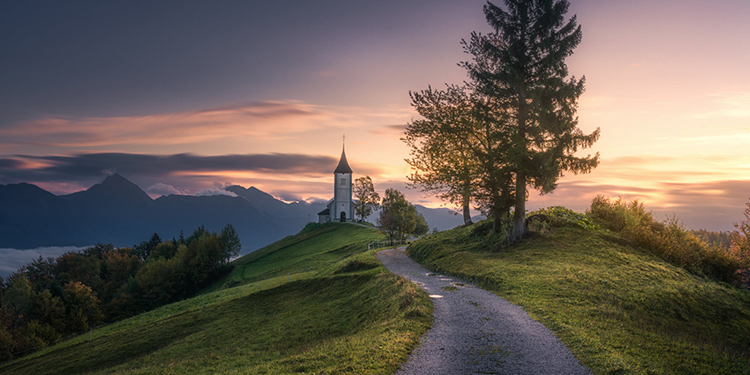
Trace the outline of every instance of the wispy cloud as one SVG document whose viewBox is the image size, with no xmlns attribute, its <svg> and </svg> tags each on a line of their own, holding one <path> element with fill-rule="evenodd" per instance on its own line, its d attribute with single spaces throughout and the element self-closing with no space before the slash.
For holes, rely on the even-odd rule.
<svg viewBox="0 0 750 375">
<path fill-rule="evenodd" d="M 331 175 L 338 161 L 338 157 L 318 155 L 286 154 L 261 154 L 202 156 L 190 154 L 156 155 L 119 153 L 98 153 L 66 156 L 28 156 L 18 155 L 5 159 L 0 159 L 0 183 L 10 183 L 27 182 L 35 184 L 56 194 L 66 194 L 86 189 L 92 185 L 101 181 L 106 175 L 116 172 L 140 184 L 151 197 L 173 194 L 229 194 L 220 192 L 229 183 L 254 185 L 277 196 L 301 198 L 326 198 L 330 193 Z M 357 175 L 369 175 L 377 178 L 388 171 L 381 166 L 373 164 L 359 164 L 355 167 Z M 221 186 L 215 185 L 221 180 Z"/>
<path fill-rule="evenodd" d="M 195 193 L 194 195 L 197 196 L 214 196 L 221 195 L 225 196 L 238 197 L 235 193 L 225 190 L 222 188 L 210 188 Z"/>
<path fill-rule="evenodd" d="M 125 175 L 142 175 L 159 176 L 190 172 L 243 171 L 251 171 L 273 173 L 305 173 L 317 175 L 330 173 L 338 160 L 329 156 L 290 154 L 260 154 L 238 155 L 201 156 L 191 154 L 155 155 L 120 153 L 96 153 L 67 156 L 16 156 L 12 159 L 0 159 L 0 179 L 7 181 L 67 181 L 79 178 L 100 177 L 107 171 L 113 171 Z M 24 164 L 23 161 L 30 161 L 31 167 L 18 167 Z"/>
<path fill-rule="evenodd" d="M 719 93 L 711 95 L 712 99 L 713 109 L 703 112 L 693 114 L 693 117 L 701 119 L 724 118 L 734 118 L 739 119 L 750 118 L 750 92 L 742 91 L 731 92 Z"/>
<path fill-rule="evenodd" d="M 153 198 L 161 196 L 170 195 L 184 195 L 188 193 L 178 189 L 171 185 L 159 182 L 152 185 L 145 189 L 145 192 L 149 194 Z"/>
<path fill-rule="evenodd" d="M 127 117 L 45 118 L 17 123 L 13 126 L 0 129 L 0 134 L 4 139 L 3 144 L 14 144 L 78 148 L 136 144 L 141 145 L 161 145 L 192 144 L 220 139 L 243 137 L 264 137 L 283 136 L 333 125 L 347 126 L 340 113 L 336 113 L 318 106 L 296 101 L 264 101 L 260 102 L 238 104 L 206 109 L 181 112 Z"/>
<path fill-rule="evenodd" d="M 407 124 L 399 124 L 397 125 L 386 125 L 374 128 L 374 129 L 370 131 L 374 134 L 387 135 L 392 135 L 398 137 L 403 136 L 406 130 Z"/>
</svg>

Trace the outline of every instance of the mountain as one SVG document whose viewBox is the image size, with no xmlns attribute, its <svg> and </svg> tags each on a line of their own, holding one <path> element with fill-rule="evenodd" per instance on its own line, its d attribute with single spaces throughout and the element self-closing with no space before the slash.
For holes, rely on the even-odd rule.
<svg viewBox="0 0 750 375">
<path fill-rule="evenodd" d="M 300 230 L 307 221 L 295 220 L 290 221 L 266 211 L 274 199 L 269 194 L 260 204 L 261 210 L 244 197 L 214 196 L 166 196 L 153 200 L 139 187 L 120 175 L 115 174 L 86 190 L 68 195 L 58 196 L 28 183 L 0 185 L 0 248 L 26 249 L 47 246 L 86 246 L 98 243 L 112 243 L 117 246 L 132 246 L 150 238 L 153 233 L 157 233 L 163 238 L 179 237 L 181 231 L 187 235 L 200 226 L 213 231 L 218 231 L 228 224 L 233 224 L 241 239 L 244 253 L 261 247 Z M 266 194 L 256 189 L 258 196 Z M 287 205 L 283 202 L 276 201 L 280 205 Z M 300 212 L 299 217 L 307 216 Z"/>
<path fill-rule="evenodd" d="M 29 248 L 42 246 L 46 244 L 43 238 L 55 238 L 64 243 L 70 243 L 73 239 L 68 235 L 71 228 L 70 222 L 65 220 L 67 211 L 65 203 L 61 198 L 34 185 L 25 183 L 0 185 L 0 248 L 6 247 L 15 248 Z"/>
<path fill-rule="evenodd" d="M 310 215 L 309 221 L 317 221 L 317 213 L 325 209 L 326 203 L 314 203 L 300 202 L 286 203 L 276 199 L 272 196 L 252 186 L 246 189 L 241 186 L 234 185 L 224 189 L 248 200 L 254 206 L 260 210 L 268 213 L 272 213 L 275 217 L 288 219 L 308 221 L 308 215 Z"/>
<path fill-rule="evenodd" d="M 455 211 L 445 208 L 439 208 L 433 209 L 425 207 L 421 205 L 415 205 L 416 210 L 423 215 L 430 229 L 436 228 L 439 230 L 443 230 L 452 229 L 463 224 L 463 220 L 462 216 L 456 215 Z"/>
<path fill-rule="evenodd" d="M 153 200 L 139 187 L 121 175 L 113 174 L 87 190 L 67 195 L 57 196 L 38 187 L 27 183 L 0 185 L 0 248 L 25 249 L 48 246 L 87 246 L 99 243 L 112 243 L 116 246 L 132 246 L 149 239 L 154 232 L 166 239 L 178 237 L 182 231 L 186 236 L 201 225 L 212 231 L 219 231 L 228 224 L 233 224 L 240 237 L 244 254 L 297 232 L 311 221 L 317 222 L 317 213 L 325 209 L 325 203 L 283 202 L 254 187 L 230 186 L 225 189 L 237 195 L 195 196 L 169 195 Z M 424 215 L 430 228 L 449 229 L 461 224 L 461 219 L 446 208 L 434 209 L 417 206 L 418 211 Z M 376 221 L 375 213 L 369 218 Z"/>
</svg>

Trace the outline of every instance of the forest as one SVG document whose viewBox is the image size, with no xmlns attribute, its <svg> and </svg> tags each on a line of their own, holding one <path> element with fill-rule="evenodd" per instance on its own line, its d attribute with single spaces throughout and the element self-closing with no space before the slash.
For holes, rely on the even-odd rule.
<svg viewBox="0 0 750 375">
<path fill-rule="evenodd" d="M 67 337 L 85 332 L 91 328 L 117 321 L 190 296 L 230 270 L 228 262 L 240 252 L 241 242 L 233 226 L 229 224 L 219 233 L 208 231 L 202 226 L 186 237 L 181 233 L 178 239 L 162 240 L 156 232 L 150 239 L 132 247 L 116 248 L 111 244 L 98 244 L 79 252 L 68 252 L 56 258 L 38 258 L 20 269 L 4 280 L 0 277 L 0 361 L 23 356 Z"/>
</svg>

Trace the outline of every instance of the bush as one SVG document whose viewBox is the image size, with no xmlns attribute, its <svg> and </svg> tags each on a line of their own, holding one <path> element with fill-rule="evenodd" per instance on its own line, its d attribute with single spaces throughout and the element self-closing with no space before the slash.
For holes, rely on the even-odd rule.
<svg viewBox="0 0 750 375">
<path fill-rule="evenodd" d="M 587 211 L 587 215 L 595 222 L 605 228 L 620 234 L 623 240 L 629 244 L 644 249 L 670 263 L 683 268 L 696 275 L 708 277 L 715 280 L 731 283 L 737 280 L 736 272 L 740 267 L 740 262 L 732 257 L 726 252 L 715 246 L 710 246 L 685 229 L 676 217 L 670 217 L 662 223 L 654 219 L 652 213 L 645 210 L 642 203 L 636 201 L 626 202 L 621 199 L 613 200 L 603 196 L 597 196 L 592 202 L 591 208 Z"/>
<path fill-rule="evenodd" d="M 554 206 L 537 210 L 532 212 L 527 215 L 527 220 L 531 219 L 534 217 L 542 217 L 545 219 L 535 220 L 530 220 L 529 226 L 537 226 L 541 228 L 546 226 L 540 223 L 546 222 L 549 226 L 556 227 L 560 227 L 570 225 L 581 227 L 582 229 L 594 230 L 599 228 L 590 216 L 580 213 L 578 213 L 567 208 L 559 206 Z"/>
</svg>

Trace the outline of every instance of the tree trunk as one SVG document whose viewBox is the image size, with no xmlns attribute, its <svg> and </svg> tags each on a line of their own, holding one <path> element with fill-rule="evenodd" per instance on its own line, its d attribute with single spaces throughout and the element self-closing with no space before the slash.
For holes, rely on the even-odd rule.
<svg viewBox="0 0 750 375">
<path fill-rule="evenodd" d="M 516 182 L 516 186 L 515 209 L 513 223 L 513 234 L 512 238 L 513 242 L 520 240 L 526 234 L 525 215 L 526 187 L 525 174 L 519 171 Z"/>
<path fill-rule="evenodd" d="M 464 185 L 463 200 L 463 217 L 465 226 L 469 226 L 473 224 L 471 217 L 470 208 L 471 195 L 470 194 L 470 187 L 469 183 Z"/>
<path fill-rule="evenodd" d="M 473 224 L 473 223 L 470 212 L 470 208 L 469 204 L 465 202 L 463 206 L 463 214 L 464 224 L 465 226 L 469 226 Z"/>
<path fill-rule="evenodd" d="M 526 95 L 522 88 L 519 94 L 518 132 L 517 145 L 518 158 L 516 162 L 516 181 L 513 227 L 513 232 L 512 241 L 515 242 L 523 238 L 526 233 L 525 216 L 526 186 L 526 161 L 525 159 L 529 152 L 527 145 L 526 134 L 527 119 L 528 109 Z"/>
</svg>

